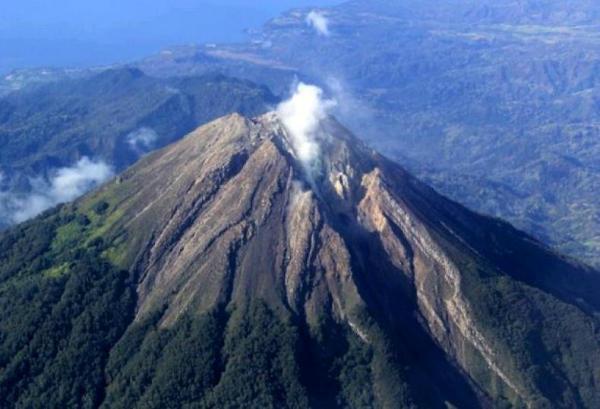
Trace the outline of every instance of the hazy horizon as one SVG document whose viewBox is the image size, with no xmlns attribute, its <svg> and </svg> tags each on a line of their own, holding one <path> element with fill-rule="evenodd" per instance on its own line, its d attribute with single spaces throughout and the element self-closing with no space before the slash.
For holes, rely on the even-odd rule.
<svg viewBox="0 0 600 409">
<path fill-rule="evenodd" d="M 50 3 L 40 0 L 23 0 L 17 3 L 3 5 L 3 10 L 0 16 L 0 75 L 16 69 L 39 67 L 78 67 L 126 62 L 149 55 L 169 46 L 192 43 L 240 41 L 244 39 L 246 29 L 259 27 L 267 20 L 292 7 L 323 6 L 341 3 L 341 0 L 263 0 L 259 1 L 239 0 L 212 1 L 208 0 L 129 0 L 119 1 L 113 0 L 80 2 L 72 0 L 60 0 Z"/>
</svg>

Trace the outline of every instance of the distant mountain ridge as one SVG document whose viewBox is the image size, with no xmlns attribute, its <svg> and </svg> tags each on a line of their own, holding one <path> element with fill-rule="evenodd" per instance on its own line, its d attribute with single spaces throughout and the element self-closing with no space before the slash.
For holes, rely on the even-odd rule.
<svg viewBox="0 0 600 409">
<path fill-rule="evenodd" d="M 83 157 L 104 161 L 108 166 L 119 172 L 150 151 L 169 144 L 204 123 L 231 112 L 238 112 L 255 115 L 265 112 L 279 100 L 265 87 L 215 74 L 177 79 L 158 79 L 147 76 L 136 68 L 117 68 L 79 79 L 70 79 L 31 87 L 0 98 L 0 175 L 0 192 L 7 192 L 8 198 L 26 196 L 35 186 L 36 180 L 50 178 L 57 169 L 72 166 Z M 0 224 L 7 221 L 7 214 L 0 214 Z"/>
<path fill-rule="evenodd" d="M 428 19 L 439 22 L 461 23 L 528 24 L 557 24 L 566 25 L 597 24 L 600 17 L 600 8 L 597 3 L 592 0 L 579 0 L 567 2 L 556 0 L 502 0 L 498 1 L 488 0 L 481 1 L 473 0 L 450 0 L 442 3 L 430 0 L 418 0 L 414 1 L 398 0 L 375 0 L 367 2 L 360 0 L 353 0 L 343 4 L 341 7 L 366 12 L 380 12 L 385 13 L 391 17 L 405 18 L 410 20 L 419 19 Z"/>
</svg>

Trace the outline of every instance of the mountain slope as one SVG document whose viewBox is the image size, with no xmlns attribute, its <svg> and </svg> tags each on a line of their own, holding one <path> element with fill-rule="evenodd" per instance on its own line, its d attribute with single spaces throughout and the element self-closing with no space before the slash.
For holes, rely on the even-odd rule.
<svg viewBox="0 0 600 409">
<path fill-rule="evenodd" d="M 234 114 L 204 126 L 177 143 L 149 155 L 113 181 L 75 203 L 62 207 L 0 235 L 0 388 L 3 407 L 28 406 L 139 407 L 447 407 L 597 407 L 600 388 L 599 273 L 553 253 L 533 239 L 498 220 L 477 215 L 437 194 L 397 165 L 362 145 L 332 118 L 321 123 L 318 159 L 307 164 L 292 135 L 274 113 L 252 120 Z"/>
<path fill-rule="evenodd" d="M 599 89 L 598 84 L 600 7 L 596 1 L 520 0 L 484 1 L 454 0 L 441 3 L 432 1 L 372 1 L 356 0 L 319 10 L 329 23 L 329 36 L 319 35 L 305 22 L 309 9 L 293 10 L 252 31 L 247 43 L 174 47 L 135 64 L 150 75 L 162 77 L 197 75 L 218 72 L 266 85 L 282 96 L 296 77 L 328 87 L 349 107 L 336 115 L 379 150 L 387 152 L 446 195 L 478 211 L 505 219 L 556 249 L 600 268 L 599 168 L 596 163 L 600 150 Z M 0 92 L 63 77 L 88 75 L 95 70 L 27 70 L 13 73 L 0 82 Z"/>
<path fill-rule="evenodd" d="M 11 198 L 24 196 L 35 190 L 40 181 L 50 180 L 59 169 L 70 167 L 84 157 L 102 161 L 118 172 L 130 165 L 147 152 L 165 146 L 198 126 L 228 113 L 237 112 L 252 116 L 266 111 L 278 100 L 265 88 L 251 83 L 214 74 L 182 79 L 158 79 L 150 77 L 135 69 L 121 68 L 106 71 L 86 78 L 69 80 L 25 89 L 0 98 L 0 172 L 0 224 L 13 222 L 10 202 L 3 206 L 3 197 Z"/>
<path fill-rule="evenodd" d="M 330 89 L 344 104 L 336 116 L 375 147 L 399 160 L 410 158 L 411 171 L 429 180 L 439 191 L 481 212 L 504 218 L 562 252 L 600 267 L 600 172 L 597 164 L 600 153 L 600 91 L 598 77 L 600 62 L 600 6 L 597 1 L 519 0 L 483 1 L 461 0 L 444 1 L 387 1 L 357 0 L 318 10 L 328 20 L 330 36 L 319 35 L 305 22 L 309 9 L 291 10 L 252 33 L 251 41 L 241 44 L 225 44 L 176 49 L 139 63 L 143 70 L 184 73 L 218 69 L 263 83 L 268 80 L 273 91 L 289 86 L 285 76 L 265 74 L 279 66 Z"/>
</svg>

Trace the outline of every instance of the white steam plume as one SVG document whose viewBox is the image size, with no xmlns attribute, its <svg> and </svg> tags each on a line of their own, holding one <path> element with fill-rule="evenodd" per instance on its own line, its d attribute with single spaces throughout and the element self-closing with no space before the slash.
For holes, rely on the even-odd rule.
<svg viewBox="0 0 600 409">
<path fill-rule="evenodd" d="M 314 28 L 317 33 L 322 36 L 326 37 L 330 35 L 329 25 L 329 21 L 325 15 L 321 12 L 315 10 L 311 10 L 306 17 L 306 22 L 310 27 Z"/>
<path fill-rule="evenodd" d="M 319 155 L 319 144 L 318 140 L 320 123 L 336 105 L 336 101 L 323 98 L 323 90 L 316 86 L 299 83 L 290 99 L 281 103 L 277 109 L 277 114 L 289 134 L 290 142 L 295 153 L 299 160 L 308 168 L 310 168 Z"/>
<path fill-rule="evenodd" d="M 39 178 L 32 180 L 33 192 L 27 195 L 23 195 L 7 192 L 0 192 L 0 217 L 9 223 L 19 223 L 36 216 L 47 209 L 62 203 L 74 200 L 94 187 L 110 178 L 113 174 L 112 168 L 102 161 L 93 161 L 86 157 L 82 157 L 73 167 L 60 168 L 48 181 Z"/>
</svg>

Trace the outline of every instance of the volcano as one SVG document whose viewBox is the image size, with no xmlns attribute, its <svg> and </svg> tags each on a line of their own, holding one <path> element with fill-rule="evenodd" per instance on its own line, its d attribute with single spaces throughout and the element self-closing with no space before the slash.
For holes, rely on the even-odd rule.
<svg viewBox="0 0 600 409">
<path fill-rule="evenodd" d="M 585 407 L 600 407 L 600 273 L 552 252 L 537 241 L 500 220 L 477 214 L 438 194 L 399 166 L 366 146 L 330 116 L 319 123 L 318 153 L 307 164 L 287 127 L 275 112 L 251 119 L 234 114 L 205 125 L 178 142 L 148 156 L 109 183 L 72 204 L 65 205 L 2 234 L 0 244 L 0 406 L 4 407 L 215 408 Z"/>
</svg>

